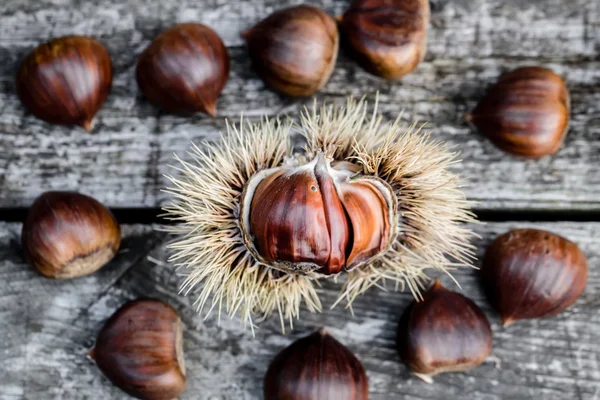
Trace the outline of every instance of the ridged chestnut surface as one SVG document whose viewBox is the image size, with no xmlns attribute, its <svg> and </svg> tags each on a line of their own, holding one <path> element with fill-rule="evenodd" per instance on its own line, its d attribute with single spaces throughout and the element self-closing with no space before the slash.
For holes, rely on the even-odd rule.
<svg viewBox="0 0 600 400">
<path fill-rule="evenodd" d="M 135 397 L 148 400 L 168 400 L 179 396 L 185 390 L 186 374 L 183 354 L 182 323 L 175 309 L 169 305 L 158 300 L 150 299 L 139 299 L 128 303 L 115 312 L 105 324 L 98 336 L 95 348 L 89 353 L 106 377 L 122 390 Z"/>
<path fill-rule="evenodd" d="M 321 152 L 315 159 L 304 165 L 278 167 L 260 172 L 250 179 L 244 192 L 241 213 L 241 225 L 248 248 L 267 264 L 283 270 L 311 272 L 315 271 L 326 274 L 332 274 L 351 269 L 375 256 L 387 248 L 396 232 L 396 199 L 390 186 L 379 178 L 360 175 L 357 171 L 358 166 L 348 162 L 332 163 Z"/>
<path fill-rule="evenodd" d="M 363 366 L 353 353 L 329 334 L 326 330 L 322 329 L 311 335 L 298 340 L 282 351 L 274 358 L 269 367 L 264 380 L 264 396 L 266 400 L 368 400 L 368 380 Z"/>
<path fill-rule="evenodd" d="M 563 79 L 547 68 L 539 67 L 522 67 L 501 76 L 498 81 L 494 84 L 472 112 L 467 115 L 467 120 L 474 125 L 499 148 L 507 152 L 529 158 L 539 158 L 555 153 L 561 146 L 568 129 L 570 106 L 569 94 Z"/>
<path fill-rule="evenodd" d="M 426 55 L 427 36 L 430 14 L 429 0 L 355 0 L 340 19 L 340 28 L 343 34 L 343 41 L 347 44 L 357 61 L 368 71 L 378 76 L 392 80 L 398 79 L 414 70 Z"/>
<path fill-rule="evenodd" d="M 488 248 L 482 263 L 481 276 L 486 293 L 491 303 L 501 316 L 503 325 L 507 326 L 519 319 L 538 318 L 556 315 L 574 303 L 584 290 L 587 280 L 588 268 L 585 256 L 575 243 L 551 232 L 535 229 L 517 229 L 508 232 L 495 239 Z"/>
<path fill-rule="evenodd" d="M 214 117 L 216 113 L 216 102 L 224 87 L 229 77 L 230 61 L 227 49 L 219 36 L 210 28 L 204 25 L 196 23 L 182 23 L 174 26 L 160 33 L 139 57 L 136 69 L 136 77 L 140 89 L 149 100 L 163 109 L 170 112 L 186 114 L 197 112 L 203 112 Z"/>
<path fill-rule="evenodd" d="M 432 383 L 431 377 L 444 372 L 466 371 L 480 365 L 492 350 L 492 332 L 489 322 L 484 314 L 474 302 L 461 294 L 447 290 L 437 279 L 433 286 L 425 293 L 422 301 L 413 303 L 404 313 L 399 324 L 398 335 L 398 351 L 403 361 L 414 374 L 427 382 Z"/>
<path fill-rule="evenodd" d="M 36 199 L 30 208 L 22 229 L 22 247 L 27 262 L 43 275 L 50 278 L 63 279 L 87 275 L 96 271 L 111 260 L 119 248 L 121 237 L 120 227 L 112 213 L 98 201 L 88 196 L 74 192 L 46 192 Z"/>
<path fill-rule="evenodd" d="M 102 44 L 93 38 L 82 36 L 66 36 L 54 39 L 37 47 L 25 58 L 18 71 L 16 81 L 17 94 L 22 103 L 37 117 L 47 122 L 55 124 L 78 125 L 89 131 L 93 128 L 93 118 L 106 99 L 112 82 L 112 68 L 110 56 Z"/>
</svg>

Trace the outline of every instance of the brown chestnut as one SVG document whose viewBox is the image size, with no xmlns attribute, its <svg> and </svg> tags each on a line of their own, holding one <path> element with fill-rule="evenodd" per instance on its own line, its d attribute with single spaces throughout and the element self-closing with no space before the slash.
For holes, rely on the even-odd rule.
<svg viewBox="0 0 600 400">
<path fill-rule="evenodd" d="M 347 44 L 352 54 L 367 71 L 377 76 L 392 80 L 398 79 L 414 70 L 426 55 L 427 36 L 430 14 L 429 0 L 355 0 L 347 11 L 340 18 L 340 29 L 343 35 L 343 42 Z"/>
<path fill-rule="evenodd" d="M 46 192 L 37 198 L 29 210 L 22 229 L 22 246 L 26 261 L 44 276 L 57 279 L 71 278 L 90 274 L 98 270 L 112 259 L 119 248 L 121 237 L 120 227 L 112 213 L 99 202 L 88 196 L 73 192 Z"/>
<path fill-rule="evenodd" d="M 267 170 L 252 177 L 247 184 L 243 194 L 240 212 L 240 226 L 246 247 L 263 263 L 291 273 L 316 271 L 327 275 L 354 268 L 372 259 L 389 247 L 395 236 L 397 202 L 391 187 L 381 179 L 356 173 L 358 166 L 349 162 L 334 163 L 320 152 L 315 158 L 306 164 L 293 166 L 285 165 Z"/>
<path fill-rule="evenodd" d="M 216 113 L 216 102 L 228 79 L 230 67 L 230 61 L 228 51 L 218 34 L 208 27 L 197 23 L 182 23 L 174 26 L 160 33 L 142 53 L 139 58 L 136 69 L 136 76 L 139 87 L 147 98 L 165 111 L 184 114 L 202 112 L 214 117 Z"/>
<path fill-rule="evenodd" d="M 106 377 L 118 387 L 132 396 L 147 400 L 168 400 L 178 396 L 185 390 L 186 375 L 183 351 L 183 329 L 181 320 L 173 307 L 158 300 L 150 299 L 139 299 L 128 303 L 115 312 L 105 324 L 98 336 L 95 347 L 90 354 Z"/>
<path fill-rule="evenodd" d="M 539 67 L 522 67 L 501 76 L 498 81 L 494 84 L 472 112 L 466 115 L 466 119 L 476 127 L 498 147 L 506 152 L 530 158 L 539 158 L 555 153 L 560 148 L 568 129 L 570 103 L 568 90 L 562 78 L 547 68 Z"/>
<path fill-rule="evenodd" d="M 323 87 L 327 82 L 333 70 L 337 58 L 339 37 L 335 20 L 323 11 L 315 7 L 306 5 L 302 5 L 278 11 L 242 34 L 246 41 L 252 62 L 254 67 L 263 80 L 274 89 L 288 96 L 309 96 Z"/>
<path fill-rule="evenodd" d="M 492 347 L 492 332 L 489 322 L 484 314 L 474 302 L 461 294 L 445 289 L 437 279 L 432 287 L 425 293 L 421 302 L 415 302 L 405 310 L 400 322 L 398 332 L 398 351 L 403 361 L 414 375 L 432 384 L 432 377 L 440 373 L 464 371 L 471 369 L 483 363 L 491 351 Z"/>
<path fill-rule="evenodd" d="M 52 40 L 37 47 L 24 60 L 17 73 L 16 84 L 17 94 L 24 106 L 30 110 L 35 116 L 47 122 L 55 124 L 79 125 L 90 132 L 93 126 L 93 118 L 106 99 L 112 82 L 112 69 L 110 56 L 105 48 L 97 40 L 83 36 L 66 36 Z"/>
<path fill-rule="evenodd" d="M 266 374 L 264 382 L 264 396 L 266 400 L 368 400 L 368 380 L 363 366 L 353 353 L 329 334 L 324 328 L 308 336 L 297 340 L 278 354 L 271 363 Z"/>
<path fill-rule="evenodd" d="M 564 310 L 575 302 L 586 286 L 588 268 L 585 256 L 577 245 L 562 237 L 550 232 L 534 229 L 516 229 L 508 232 L 495 239 L 488 248 L 482 263 L 481 274 L 484 288 L 493 307 L 500 313 L 503 325 L 507 326 L 520 319 L 545 317 L 554 315 Z"/>
</svg>

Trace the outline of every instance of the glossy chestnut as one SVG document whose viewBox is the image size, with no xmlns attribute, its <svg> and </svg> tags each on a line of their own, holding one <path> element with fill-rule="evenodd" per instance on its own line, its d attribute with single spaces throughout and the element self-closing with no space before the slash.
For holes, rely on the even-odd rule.
<svg viewBox="0 0 600 400">
<path fill-rule="evenodd" d="M 214 117 L 216 113 L 216 102 L 228 79 L 230 68 L 230 59 L 227 49 L 218 34 L 207 26 L 196 23 L 182 23 L 174 26 L 160 33 L 142 53 L 139 58 L 136 69 L 136 77 L 140 89 L 149 100 L 164 110 L 175 113 L 188 114 L 196 112 L 202 112 Z"/>
<path fill-rule="evenodd" d="M 588 267 L 586 257 L 576 244 L 551 232 L 535 229 L 514 229 L 498 237 L 489 245 L 482 263 L 481 275 L 484 288 L 493 307 L 500 313 L 503 325 L 507 326 L 521 319 L 548 317 L 559 313 L 574 303 L 584 290 L 587 281 Z"/>
<path fill-rule="evenodd" d="M 17 94 L 23 105 L 37 117 L 47 122 L 55 124 L 79 125 L 88 131 L 92 130 L 94 117 L 106 99 L 112 82 L 112 68 L 110 56 L 102 44 L 93 38 L 82 36 L 66 36 L 52 40 L 37 47 L 25 58 L 18 71 L 16 81 Z"/>
<path fill-rule="evenodd" d="M 489 322 L 484 314 L 474 302 L 461 294 L 447 290 L 437 279 L 432 287 L 424 294 L 422 301 L 414 303 L 405 310 L 400 322 L 398 332 L 398 351 L 403 361 L 412 372 L 418 377 L 429 383 L 433 382 L 432 377 L 440 373 L 464 371 L 469 370 L 483 363 L 491 351 L 492 347 L 492 332 Z"/>
<path fill-rule="evenodd" d="M 120 227 L 112 213 L 100 203 L 91 197 L 76 192 L 46 192 L 37 198 L 29 210 L 22 229 L 22 246 L 26 261 L 44 276 L 57 279 L 71 278 L 90 274 L 98 270 L 112 259 L 119 248 L 121 237 Z"/>
<path fill-rule="evenodd" d="M 530 158 L 539 158 L 550 155 L 558 151 L 562 144 L 568 129 L 570 106 L 569 94 L 563 79 L 547 68 L 539 67 L 522 67 L 501 76 L 498 81 L 494 84 L 472 112 L 466 115 L 466 119 L 476 127 L 499 148 L 509 153 Z"/>
<path fill-rule="evenodd" d="M 183 352 L 182 323 L 175 309 L 162 301 L 151 299 L 139 299 L 128 303 L 115 312 L 105 324 L 98 336 L 95 347 L 90 354 L 106 377 L 118 387 L 132 396 L 147 400 L 168 400 L 179 396 L 185 390 L 186 374 Z"/>
<path fill-rule="evenodd" d="M 246 41 L 253 66 L 264 81 L 274 89 L 288 96 L 309 96 L 323 87 L 327 82 L 334 68 L 338 53 L 339 37 L 335 20 L 323 11 L 315 7 L 306 5 L 300 5 L 275 12 L 252 28 L 242 34 Z"/>
<path fill-rule="evenodd" d="M 368 379 L 361 363 L 352 352 L 334 338 L 326 330 L 322 329 L 311 335 L 298 340 L 282 351 L 274 358 L 269 367 L 264 380 L 264 396 L 266 400 L 368 400 Z"/>
<path fill-rule="evenodd" d="M 350 51 L 360 64 L 369 72 L 385 79 L 396 80 L 413 71 L 425 57 L 427 44 L 427 32 L 430 15 L 429 0 L 354 0 L 350 7 L 340 18 L 340 29 L 343 35 L 343 40 L 348 46 Z"/>
<path fill-rule="evenodd" d="M 379 178 L 357 174 L 358 166 L 348 162 L 332 163 L 320 152 L 313 160 L 303 165 L 279 167 L 263 171 L 250 179 L 243 194 L 240 224 L 248 247 L 256 257 L 266 264 L 285 271 L 319 272 L 328 275 L 351 269 L 376 256 L 387 248 L 395 235 L 396 199 L 390 186 Z"/>
</svg>

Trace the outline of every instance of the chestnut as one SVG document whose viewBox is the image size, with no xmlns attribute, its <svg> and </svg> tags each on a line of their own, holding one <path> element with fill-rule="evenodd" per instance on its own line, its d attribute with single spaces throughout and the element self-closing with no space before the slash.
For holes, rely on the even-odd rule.
<svg viewBox="0 0 600 400">
<path fill-rule="evenodd" d="M 570 106 L 569 94 L 563 79 L 547 68 L 539 67 L 522 67 L 502 75 L 487 93 L 472 112 L 466 115 L 466 120 L 474 125 L 495 145 L 506 152 L 529 158 L 539 158 L 550 155 L 558 151 L 564 139 L 568 129 Z"/>
<path fill-rule="evenodd" d="M 535 229 L 514 229 L 498 237 L 489 245 L 482 262 L 481 275 L 484 289 L 492 305 L 500 314 L 503 325 L 507 326 L 520 319 L 549 317 L 558 314 L 574 303 L 584 290 L 587 280 L 588 269 L 586 257 L 576 244 L 551 232 Z"/>
<path fill-rule="evenodd" d="M 425 293 L 421 302 L 415 302 L 406 309 L 400 321 L 398 332 L 398 350 L 401 358 L 414 375 L 429 383 L 433 382 L 432 377 L 440 373 L 449 372 L 465 371 L 482 364 L 491 351 L 492 347 L 492 331 L 488 320 L 479 307 L 471 300 L 461 294 L 447 290 L 437 279 L 431 288 Z"/>
<path fill-rule="evenodd" d="M 358 172 L 355 164 L 343 162 L 334 164 L 320 152 L 314 159 L 305 165 L 277 167 L 256 175 L 250 179 L 243 194 L 240 215 L 240 225 L 246 245 L 255 257 L 266 265 L 272 265 L 281 270 L 309 272 L 314 271 L 329 275 L 345 270 L 350 270 L 370 260 L 389 247 L 395 235 L 396 199 L 390 186 L 380 178 L 366 176 L 349 178 Z"/>
<path fill-rule="evenodd" d="M 356 60 L 369 72 L 377 76 L 391 80 L 396 80 L 413 71 L 424 58 L 426 53 L 427 37 L 427 31 L 430 15 L 429 0 L 354 0 L 349 8 L 339 19 L 343 40 Z"/>
<path fill-rule="evenodd" d="M 246 41 L 253 66 L 264 81 L 274 89 L 288 96 L 308 96 L 316 92 L 326 84 L 334 68 L 338 53 L 339 37 L 335 20 L 323 11 L 315 7 L 306 5 L 301 5 L 277 11 L 250 29 L 242 33 Z"/>
<path fill-rule="evenodd" d="M 22 246 L 26 261 L 44 276 L 57 279 L 72 278 L 90 274 L 98 270 L 112 259 L 119 248 L 121 237 L 120 227 L 112 213 L 98 201 L 88 196 L 74 192 L 55 192 L 45 192 L 36 199 L 29 210 L 22 229 Z"/>
<path fill-rule="evenodd" d="M 106 99 L 112 82 L 112 66 L 110 57 L 103 45 L 93 38 L 82 36 L 66 36 L 54 39 L 37 47 L 25 58 L 18 71 L 16 81 L 16 92 L 22 104 L 37 117 L 47 122 L 55 124 L 79 125 L 90 132 L 93 126 L 93 118 Z"/>
<path fill-rule="evenodd" d="M 118 387 L 132 396 L 147 400 L 168 400 L 179 396 L 185 390 L 186 374 L 183 350 L 183 329 L 181 320 L 173 307 L 157 299 L 140 299 L 127 303 L 110 317 L 98 335 L 95 347 L 90 354 L 106 377 Z"/>
<path fill-rule="evenodd" d="M 230 67 L 230 59 L 227 49 L 218 34 L 207 26 L 196 23 L 182 23 L 174 26 L 160 33 L 142 53 L 139 58 L 136 69 L 136 77 L 140 89 L 150 101 L 166 111 L 183 114 L 202 112 L 214 117 L 216 113 L 216 101 L 228 80 Z"/>
<path fill-rule="evenodd" d="M 368 379 L 361 363 L 352 352 L 334 338 L 323 328 L 311 335 L 297 340 L 278 354 L 271 363 L 266 374 L 264 382 L 264 400 L 368 400 Z"/>
</svg>

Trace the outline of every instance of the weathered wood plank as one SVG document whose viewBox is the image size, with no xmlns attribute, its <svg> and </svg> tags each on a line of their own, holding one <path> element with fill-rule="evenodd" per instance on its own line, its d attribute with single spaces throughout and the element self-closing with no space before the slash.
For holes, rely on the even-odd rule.
<svg viewBox="0 0 600 400">
<path fill-rule="evenodd" d="M 0 223 L 0 315 L 3 321 L 0 334 L 4 339 L 0 345 L 0 399 L 46 399 L 127 398 L 105 379 L 86 355 L 104 321 L 125 301 L 142 296 L 158 297 L 175 306 L 181 314 L 185 325 L 185 349 L 189 375 L 187 390 L 182 399 L 261 399 L 263 376 L 271 358 L 291 341 L 321 326 L 327 326 L 336 337 L 357 353 L 368 371 L 372 399 L 428 399 L 453 398 L 481 400 L 514 398 L 573 399 L 596 400 L 600 394 L 600 302 L 600 250 L 596 243 L 600 230 L 600 223 L 559 223 L 527 224 L 506 222 L 475 227 L 482 237 L 476 244 L 480 254 L 491 239 L 511 228 L 525 226 L 548 229 L 561 234 L 578 243 L 587 255 L 590 267 L 589 279 L 585 292 L 574 306 L 557 317 L 532 321 L 521 321 L 506 329 L 500 328 L 498 317 L 488 306 L 478 284 L 477 270 L 466 270 L 455 273 L 465 293 L 483 308 L 492 323 L 494 334 L 493 355 L 502 361 L 497 367 L 493 357 L 471 372 L 439 375 L 432 386 L 412 377 L 398 359 L 395 349 L 395 330 L 402 311 L 412 300 L 409 294 L 372 290 L 354 303 L 354 316 L 341 307 L 316 315 L 304 310 L 292 333 L 281 335 L 278 318 L 273 317 L 260 325 L 255 338 L 236 320 L 223 319 L 218 327 L 216 314 L 205 320 L 192 309 L 193 299 L 179 296 L 176 290 L 180 279 L 165 261 L 161 234 L 151 234 L 148 227 L 128 226 L 125 230 L 127 252 L 122 252 L 113 263 L 91 277 L 62 282 L 50 281 L 37 275 L 22 262 L 18 247 L 20 225 Z M 321 291 L 325 304 L 332 304 L 340 287 L 328 282 Z M 452 287 L 449 279 L 442 278 L 447 286 Z"/>
<path fill-rule="evenodd" d="M 0 12 L 0 146 L 0 207 L 28 206 L 41 190 L 70 188 L 89 193 L 109 205 L 119 207 L 155 206 L 163 203 L 165 196 L 158 191 L 166 185 L 163 176 L 174 152 L 182 156 L 191 141 L 214 138 L 224 126 L 223 116 L 237 120 L 242 112 L 251 117 L 281 113 L 296 115 L 309 100 L 295 101 L 283 98 L 266 89 L 251 68 L 239 33 L 274 10 L 298 1 L 235 1 L 217 0 L 193 1 L 114 1 L 76 3 L 70 0 L 42 0 L 24 6 L 19 0 L 4 0 Z M 398 83 L 391 83 L 369 76 L 343 54 L 329 83 L 318 96 L 318 100 L 341 102 L 349 95 L 374 97 L 376 90 L 381 93 L 380 108 L 391 119 L 404 108 L 406 119 L 428 120 L 436 136 L 458 147 L 465 162 L 456 167 L 465 177 L 468 197 L 481 202 L 480 207 L 490 209 L 600 209 L 600 119 L 600 60 L 600 2 L 581 0 L 550 0 L 489 2 L 482 0 L 432 0 L 433 9 L 428 56 L 415 72 Z M 37 44 L 51 37 L 73 33 L 94 35 L 104 42 L 113 56 L 115 75 L 112 92 L 98 116 L 96 132 L 90 135 L 78 129 L 50 126 L 25 113 L 14 95 L 14 76 L 20 59 Z M 463 122 L 463 113 L 471 108 L 502 71 L 524 64 L 542 64 L 552 68 L 566 79 L 572 95 L 573 107 L 571 129 L 563 149 L 556 155 L 540 161 L 522 161 L 501 153 Z M 232 54 L 231 77 L 219 102 L 220 114 L 216 121 L 200 116 L 185 118 L 162 114 L 140 97 L 134 78 L 135 62 L 139 53 L 160 30 L 176 22 L 195 20 L 211 25 L 224 39 Z M 333 14 L 341 13 L 348 4 L 346 0 L 310 1 Z"/>
</svg>

